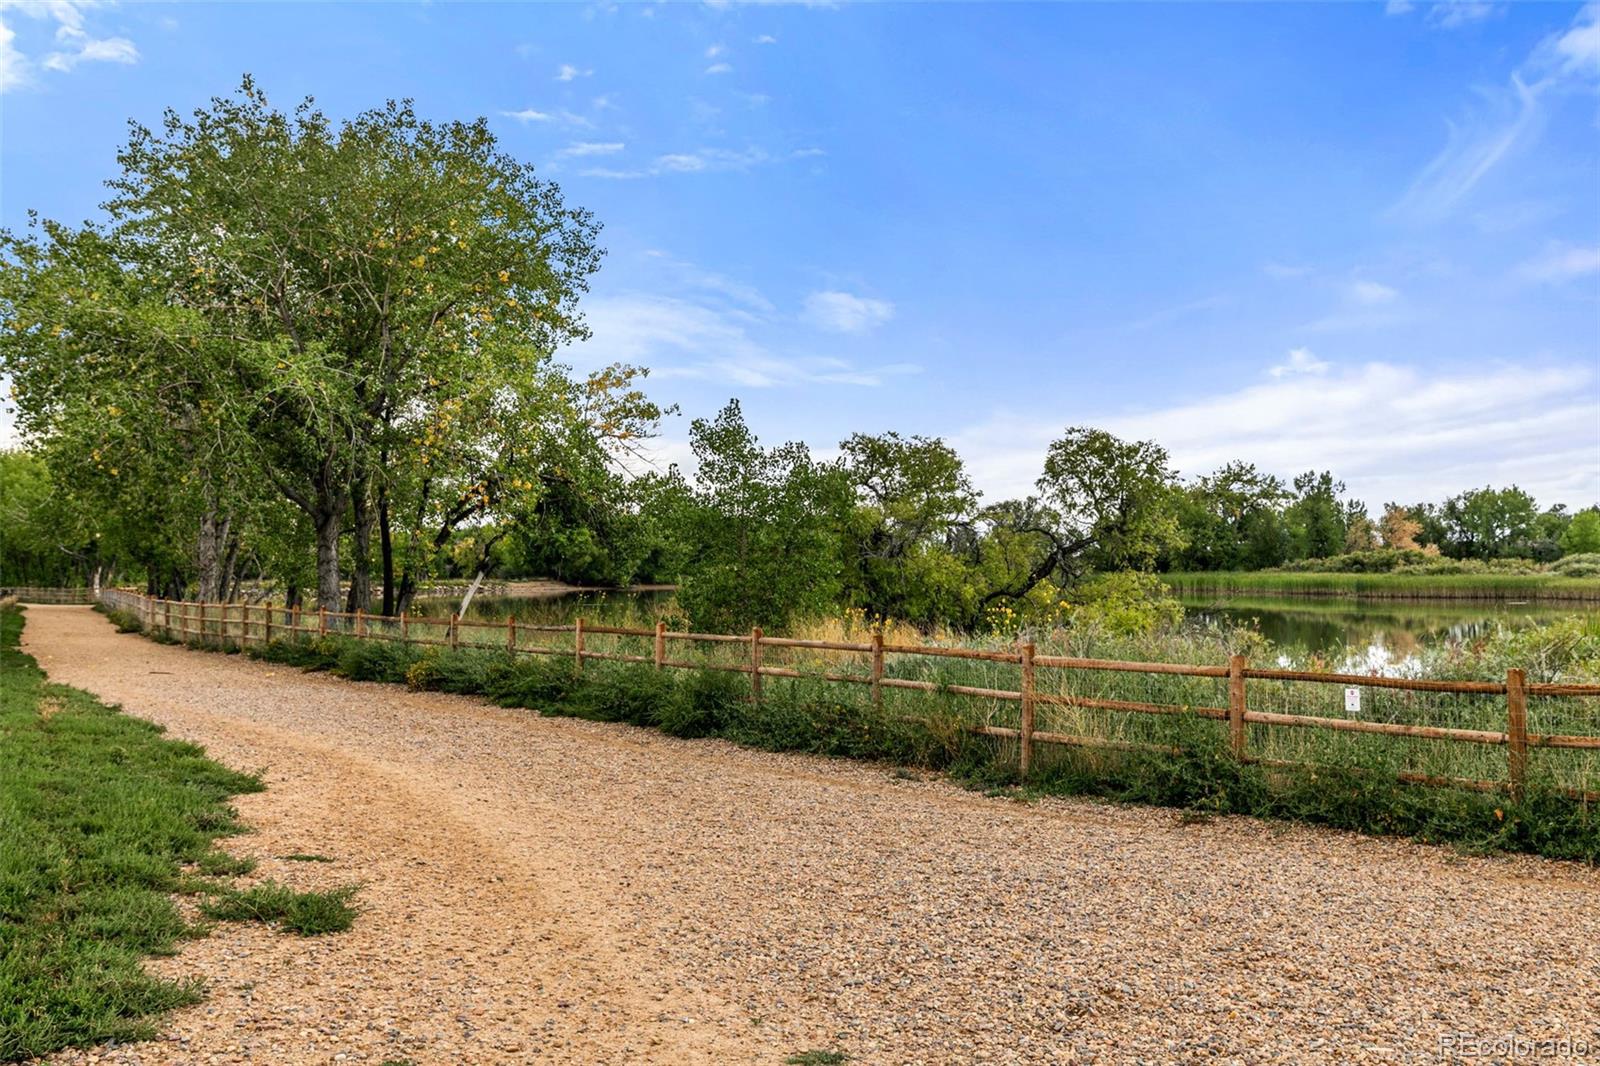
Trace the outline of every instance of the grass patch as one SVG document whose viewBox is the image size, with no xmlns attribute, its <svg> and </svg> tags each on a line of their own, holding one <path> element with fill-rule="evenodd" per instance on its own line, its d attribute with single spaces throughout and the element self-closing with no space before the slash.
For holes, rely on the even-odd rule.
<svg viewBox="0 0 1600 1066">
<path fill-rule="evenodd" d="M 222 921 L 259 921 L 305 937 L 349 930 L 358 912 L 350 903 L 357 889 L 353 886 L 320 892 L 297 892 L 276 882 L 268 881 L 244 890 L 231 890 L 201 904 L 201 911 L 205 916 Z"/>
<path fill-rule="evenodd" d="M 17 649 L 23 619 L 19 610 L 0 610 L 0 1061 L 21 1060 L 65 1047 L 151 1037 L 153 1016 L 199 998 L 195 984 L 152 978 L 140 966 L 142 956 L 172 953 L 180 939 L 198 933 L 176 911 L 169 895 L 186 887 L 185 868 L 226 872 L 237 862 L 215 848 L 217 838 L 239 830 L 228 798 L 263 787 L 257 778 L 215 764 L 195 745 L 165 739 L 157 726 L 120 714 L 80 691 L 49 683 L 35 663 Z"/>
<path fill-rule="evenodd" d="M 784 1060 L 786 1066 L 840 1066 L 850 1061 L 849 1056 L 843 1052 L 832 1050 L 808 1050 L 790 1056 Z"/>
<path fill-rule="evenodd" d="M 329 857 L 318 854 L 304 853 L 295 853 L 281 856 L 284 861 L 319 863 L 331 863 L 336 861 Z"/>
</svg>

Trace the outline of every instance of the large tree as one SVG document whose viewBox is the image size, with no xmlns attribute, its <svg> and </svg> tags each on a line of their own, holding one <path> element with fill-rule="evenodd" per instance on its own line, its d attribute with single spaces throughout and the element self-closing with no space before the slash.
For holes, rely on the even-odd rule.
<svg viewBox="0 0 1600 1066">
<path fill-rule="evenodd" d="M 408 103 L 392 103 L 336 125 L 306 100 L 290 115 L 274 109 L 248 78 L 239 91 L 186 118 L 169 111 L 159 131 L 134 125 L 107 208 L 116 239 L 138 249 L 143 268 L 174 305 L 202 314 L 213 335 L 228 338 L 235 353 L 228 396 L 262 476 L 304 514 L 316 537 L 318 603 L 336 609 L 341 602 L 340 536 L 348 527 L 358 556 L 355 581 L 365 582 L 365 553 L 392 480 L 416 476 L 410 428 L 424 412 L 445 410 L 442 399 L 536 388 L 556 346 L 585 335 L 575 304 L 598 260 L 595 223 L 586 212 L 566 206 L 556 187 L 535 177 L 532 167 L 501 152 L 484 121 L 435 124 L 418 119 Z"/>
</svg>

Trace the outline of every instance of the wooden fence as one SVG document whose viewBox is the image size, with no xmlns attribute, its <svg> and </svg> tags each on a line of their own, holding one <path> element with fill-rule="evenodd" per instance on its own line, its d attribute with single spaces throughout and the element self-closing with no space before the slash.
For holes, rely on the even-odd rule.
<svg viewBox="0 0 1600 1066">
<path fill-rule="evenodd" d="M 1250 666 L 1242 655 L 1218 665 L 1115 661 L 1040 654 L 1031 642 L 1000 650 L 885 642 L 880 632 L 864 643 L 768 637 L 758 628 L 738 635 L 667 631 L 663 622 L 650 629 L 594 625 L 580 618 L 572 625 L 532 625 L 508 618 L 502 622 L 314 611 L 255 604 L 169 601 L 120 590 L 101 590 L 101 603 L 137 616 L 146 629 L 189 641 L 252 645 L 288 638 L 330 635 L 459 649 L 496 650 L 515 655 L 570 656 L 579 670 L 589 659 L 649 665 L 659 668 L 727 670 L 748 675 L 752 699 L 760 700 L 766 678 L 803 678 L 870 687 L 872 701 L 881 708 L 886 690 L 910 690 L 1020 705 L 1015 725 L 969 724 L 970 732 L 1016 742 L 1021 773 L 1033 769 L 1037 745 L 1175 752 L 1172 746 L 1038 729 L 1038 708 L 1056 707 L 1139 716 L 1189 715 L 1225 724 L 1230 753 L 1240 761 L 1278 768 L 1307 768 L 1306 762 L 1275 759 L 1254 749 L 1251 727 L 1360 734 L 1505 748 L 1504 775 L 1467 777 L 1399 770 L 1400 779 L 1419 784 L 1522 794 L 1529 777 L 1530 751 L 1594 753 L 1575 779 L 1558 789 L 1585 803 L 1599 801 L 1600 736 L 1599 684 L 1529 683 L 1524 669 L 1509 669 L 1503 681 L 1459 681 L 1300 671 Z M 1452 695 L 1492 700 L 1501 708 L 1492 729 L 1261 710 L 1251 704 L 1249 682 L 1264 684 L 1298 683 L 1343 688 L 1347 709 L 1365 691 Z M 1213 704 L 1111 699 L 1089 694 L 1092 685 L 1040 684 L 1040 677 L 1053 671 L 1060 676 L 1129 675 L 1171 679 L 1210 679 L 1226 697 Z M 1015 665 L 1021 682 L 1015 690 L 891 676 L 885 666 L 889 656 Z M 864 672 L 806 671 L 764 662 L 765 653 L 786 648 L 862 659 Z M 1558 720 L 1583 724 L 1587 732 L 1531 730 L 1529 700 L 1578 704 L 1582 713 Z M 668 654 L 671 646 L 695 644 L 740 648 L 735 662 L 688 661 Z M 602 651 L 587 644 L 593 636 L 647 639 L 649 655 Z M 569 648 L 537 643 L 557 635 L 570 637 Z"/>
<path fill-rule="evenodd" d="M 15 596 L 19 602 L 49 605 L 83 605 L 95 602 L 92 589 L 85 587 L 75 588 L 19 586 L 0 586 L 0 599 Z"/>
</svg>

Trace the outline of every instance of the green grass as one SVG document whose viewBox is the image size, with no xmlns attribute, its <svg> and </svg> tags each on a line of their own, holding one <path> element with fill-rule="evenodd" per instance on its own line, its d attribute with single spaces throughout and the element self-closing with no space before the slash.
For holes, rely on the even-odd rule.
<svg viewBox="0 0 1600 1066">
<path fill-rule="evenodd" d="M 299 892 L 268 880 L 243 891 L 229 890 L 201 904 L 201 911 L 206 917 L 227 921 L 259 921 L 306 937 L 344 931 L 352 925 L 357 912 L 350 902 L 356 891 L 354 885 L 324 892 Z"/>
<path fill-rule="evenodd" d="M 204 932 L 181 917 L 171 894 L 217 889 L 216 877 L 242 873 L 251 865 L 217 849 L 218 838 L 241 831 L 228 800 L 263 787 L 257 777 L 228 769 L 205 757 L 201 747 L 164 738 L 160 727 L 120 713 L 84 692 L 49 683 L 32 659 L 17 650 L 24 616 L 15 609 L 0 610 L 0 1062 L 28 1059 L 60 1048 L 150 1038 L 160 1013 L 199 999 L 198 984 L 153 978 L 140 966 L 143 957 L 172 953 L 180 940 Z"/>
<path fill-rule="evenodd" d="M 850 1061 L 850 1057 L 842 1052 L 831 1050 L 811 1050 L 791 1055 L 783 1061 L 788 1066 L 842 1066 Z"/>
<path fill-rule="evenodd" d="M 1321 597 L 1470 600 L 1525 600 L 1580 602 L 1600 602 L 1600 578 L 1563 576 L 1547 573 L 1408 574 L 1403 572 L 1373 573 L 1255 571 L 1219 571 L 1211 572 L 1173 572 L 1160 576 L 1179 596 L 1215 593 Z"/>
</svg>

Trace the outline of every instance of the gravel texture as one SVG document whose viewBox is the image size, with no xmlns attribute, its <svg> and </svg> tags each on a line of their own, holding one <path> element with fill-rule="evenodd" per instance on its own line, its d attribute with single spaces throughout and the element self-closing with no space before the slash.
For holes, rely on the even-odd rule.
<svg viewBox="0 0 1600 1066">
<path fill-rule="evenodd" d="M 1445 849 L 1232 819 L 1195 823 L 1170 812 L 1060 799 L 1020 805 L 869 765 L 746 751 L 721 741 L 684 741 L 633 728 L 499 710 L 474 700 L 346 681 L 122 635 L 85 607 L 30 607 L 23 643 L 55 680 L 87 689 L 245 769 L 263 768 L 270 789 L 237 802 L 254 833 L 229 840 L 228 850 L 260 860 L 259 873 L 306 888 L 360 881 L 363 913 L 350 933 L 306 940 L 227 923 L 153 969 L 206 980 L 207 999 L 172 1015 L 159 1041 L 57 1055 L 53 1062 L 182 1063 L 777 1063 L 805 1049 L 841 1049 L 857 1063 L 1443 1062 L 1448 1035 L 1569 1041 L 1567 1061 L 1600 1061 L 1600 872 L 1532 858 L 1465 858 Z M 333 864 L 282 861 L 288 853 L 327 854 Z"/>
</svg>

